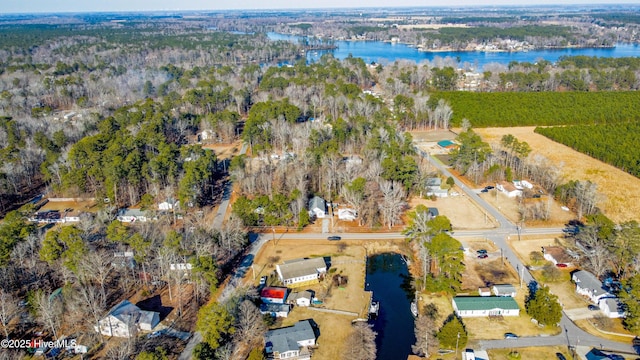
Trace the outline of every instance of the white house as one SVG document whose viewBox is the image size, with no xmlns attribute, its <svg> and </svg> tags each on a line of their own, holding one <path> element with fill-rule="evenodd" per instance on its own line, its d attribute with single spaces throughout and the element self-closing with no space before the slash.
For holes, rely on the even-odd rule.
<svg viewBox="0 0 640 360">
<path fill-rule="evenodd" d="M 137 221 L 144 222 L 148 221 L 147 212 L 139 209 L 119 209 L 117 216 L 117 220 L 126 223 L 132 223 Z"/>
<path fill-rule="evenodd" d="M 298 322 L 292 326 L 268 331 L 265 336 L 265 350 L 268 355 L 274 359 L 290 359 L 303 360 L 310 359 L 310 353 L 307 348 L 316 344 L 316 336 L 309 320 L 304 320 Z"/>
<path fill-rule="evenodd" d="M 484 297 L 488 297 L 491 296 L 491 289 L 487 287 L 480 287 L 478 291 L 479 295 L 480 296 Z"/>
<path fill-rule="evenodd" d="M 327 272 L 327 266 L 323 257 L 317 257 L 319 258 L 303 259 L 298 259 L 287 261 L 282 264 L 276 265 L 276 270 L 281 282 L 286 285 L 290 285 L 299 286 L 317 282 L 320 277 Z"/>
<path fill-rule="evenodd" d="M 566 266 L 572 266 L 573 259 L 567 252 L 563 247 L 557 246 L 547 246 L 542 248 L 543 257 L 548 261 L 556 265 L 560 264 Z"/>
<path fill-rule="evenodd" d="M 291 308 L 289 304 L 270 304 L 264 303 L 260 305 L 259 312 L 264 315 L 269 315 L 273 317 L 280 318 L 288 317 Z"/>
<path fill-rule="evenodd" d="M 327 215 L 326 210 L 327 212 L 326 201 L 318 196 L 314 196 L 309 202 L 309 214 L 312 218 L 314 216 L 318 218 L 323 218 Z"/>
<path fill-rule="evenodd" d="M 496 183 L 496 188 L 500 191 L 507 195 L 507 197 L 511 198 L 519 196 L 522 196 L 522 190 L 518 189 L 511 183 L 504 181 L 497 184 Z"/>
<path fill-rule="evenodd" d="M 127 338 L 136 336 L 137 331 L 141 330 L 146 331 L 151 331 L 159 322 L 159 313 L 155 312 L 142 310 L 127 300 L 124 300 L 112 308 L 106 317 L 100 320 L 94 329 L 103 335 L 117 337 L 123 337 Z"/>
<path fill-rule="evenodd" d="M 533 189 L 533 184 L 525 180 L 514 180 L 513 183 L 516 188 L 521 190 L 525 188 L 529 189 Z"/>
<path fill-rule="evenodd" d="M 623 305 L 620 302 L 618 298 L 603 298 L 599 300 L 598 305 L 600 309 L 607 317 L 612 318 L 622 318 L 626 316 Z"/>
<path fill-rule="evenodd" d="M 599 300 L 603 298 L 614 297 L 614 296 L 605 290 L 603 285 L 601 281 L 597 279 L 597 277 L 589 272 L 582 270 L 573 273 L 572 278 L 576 285 L 576 291 L 577 293 L 586 297 L 594 304 L 598 304 Z"/>
<path fill-rule="evenodd" d="M 353 221 L 357 218 L 357 214 L 355 210 L 351 209 L 339 209 L 338 212 L 338 219 L 341 220 L 349 221 Z"/>
<path fill-rule="evenodd" d="M 449 196 L 448 195 L 448 189 L 442 189 L 441 187 L 442 183 L 442 179 L 435 177 L 437 178 L 428 178 L 425 183 L 426 191 L 426 196 L 445 197 Z"/>
<path fill-rule="evenodd" d="M 514 298 L 510 297 L 454 297 L 452 303 L 455 313 L 461 317 L 474 317 L 497 316 L 519 316 L 520 309 Z"/>
<path fill-rule="evenodd" d="M 294 305 L 302 307 L 306 307 L 310 306 L 312 298 L 313 298 L 313 293 L 308 290 L 307 290 L 299 292 L 295 292 L 289 295 L 287 302 L 290 304 L 294 304 Z"/>
<path fill-rule="evenodd" d="M 171 198 L 158 204 L 158 210 L 163 211 L 168 211 L 173 210 L 179 208 L 179 200 L 171 199 Z"/>
<path fill-rule="evenodd" d="M 515 297 L 516 295 L 516 289 L 513 285 L 507 284 L 502 284 L 500 285 L 495 285 L 492 287 L 492 291 L 495 296 L 504 297 Z"/>
</svg>

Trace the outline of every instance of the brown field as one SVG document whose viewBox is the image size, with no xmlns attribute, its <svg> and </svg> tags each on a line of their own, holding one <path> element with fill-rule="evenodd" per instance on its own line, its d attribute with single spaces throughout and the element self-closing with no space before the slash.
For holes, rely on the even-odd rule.
<svg viewBox="0 0 640 360">
<path fill-rule="evenodd" d="M 228 144 L 223 144 L 219 143 L 213 144 L 208 144 L 202 145 L 202 148 L 214 150 L 218 159 L 228 159 L 232 157 L 237 154 L 240 150 L 242 146 L 242 142 L 243 141 L 239 140 L 235 142 Z"/>
<path fill-rule="evenodd" d="M 485 229 L 497 227 L 492 217 L 486 217 L 484 211 L 466 196 L 457 196 L 455 197 L 439 198 L 436 200 L 431 200 L 414 197 L 409 203 L 410 211 L 414 210 L 416 206 L 421 204 L 425 206 L 437 208 L 440 214 L 448 217 L 454 229 Z M 458 190 L 459 194 L 462 192 Z"/>
<path fill-rule="evenodd" d="M 53 210 L 63 211 L 67 209 L 73 209 L 73 211 L 90 212 L 97 212 L 98 208 L 94 200 L 87 200 L 85 201 L 50 201 L 45 204 L 39 211 Z"/>
<path fill-rule="evenodd" d="M 555 346 L 551 347 L 532 347 L 508 349 L 498 349 L 488 350 L 491 360 L 506 360 L 511 359 L 508 354 L 512 351 L 517 351 L 521 355 L 521 359 L 534 360 L 545 360 L 556 359 L 556 353 L 561 353 L 568 359 L 572 358 L 567 351 L 566 346 Z"/>
<path fill-rule="evenodd" d="M 509 198 L 504 194 L 494 189 L 482 195 L 483 199 L 497 209 L 510 220 L 515 223 L 520 222 L 520 216 L 518 211 L 519 205 L 517 198 Z M 526 199 L 526 201 L 532 201 L 536 200 L 543 201 L 549 201 L 550 210 L 550 219 L 548 220 L 525 221 L 524 226 L 536 227 L 535 226 L 543 227 L 562 226 L 572 219 L 575 219 L 575 213 L 568 211 L 563 211 L 560 204 L 551 198 L 544 196 L 540 199 Z"/>
<path fill-rule="evenodd" d="M 517 127 L 513 128 L 494 128 L 476 129 L 486 142 L 498 143 L 503 135 L 512 134 L 521 141 L 527 141 L 533 150 L 530 156 L 541 155 L 545 157 L 561 169 L 565 181 L 572 180 L 590 180 L 598 185 L 599 191 L 603 196 L 598 205 L 606 215 L 616 222 L 638 220 L 640 212 L 640 192 L 634 190 L 640 188 L 640 179 L 607 164 L 555 142 L 541 135 L 533 133 L 535 127 Z"/>
</svg>

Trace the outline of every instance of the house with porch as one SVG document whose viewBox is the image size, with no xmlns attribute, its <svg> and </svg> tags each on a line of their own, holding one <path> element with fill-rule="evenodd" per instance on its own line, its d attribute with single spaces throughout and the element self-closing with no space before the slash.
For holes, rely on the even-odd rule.
<svg viewBox="0 0 640 360">
<path fill-rule="evenodd" d="M 454 311 L 458 316 L 462 317 L 509 316 L 519 316 L 520 309 L 514 298 L 510 297 L 484 297 L 460 296 L 453 298 L 452 303 Z"/>
<path fill-rule="evenodd" d="M 311 358 L 309 347 L 316 345 L 316 334 L 309 320 L 304 320 L 298 322 L 292 326 L 268 331 L 265 336 L 265 350 L 269 357 L 275 359 L 284 359 L 307 360 Z"/>
<path fill-rule="evenodd" d="M 126 338 L 135 337 L 138 331 L 152 331 L 160 321 L 158 312 L 148 311 L 142 310 L 137 306 L 126 300 L 124 300 L 112 308 L 104 319 L 99 320 L 98 325 L 94 326 L 95 331 L 105 336 L 122 337 Z"/>
</svg>

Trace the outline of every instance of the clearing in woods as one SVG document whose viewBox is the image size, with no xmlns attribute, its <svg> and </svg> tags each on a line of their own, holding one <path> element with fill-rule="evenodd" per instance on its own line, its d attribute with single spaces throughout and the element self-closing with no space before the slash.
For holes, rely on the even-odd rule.
<svg viewBox="0 0 640 360">
<path fill-rule="evenodd" d="M 599 200 L 598 205 L 609 218 L 616 222 L 622 222 L 632 220 L 637 220 L 640 212 L 640 192 L 629 190 L 640 188 L 640 179 L 612 166 L 560 144 L 534 132 L 535 127 L 513 127 L 509 128 L 483 128 L 475 130 L 483 139 L 491 144 L 498 144 L 503 135 L 511 134 L 521 141 L 525 141 L 533 148 L 530 157 L 542 155 L 561 169 L 564 182 L 571 180 L 590 180 L 598 185 L 598 192 L 604 196 Z"/>
</svg>

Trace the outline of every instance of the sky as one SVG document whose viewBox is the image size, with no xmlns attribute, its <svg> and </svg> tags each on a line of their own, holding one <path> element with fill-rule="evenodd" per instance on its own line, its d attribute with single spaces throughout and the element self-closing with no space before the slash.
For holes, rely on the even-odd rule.
<svg viewBox="0 0 640 360">
<path fill-rule="evenodd" d="M 640 0 L 497 0 L 397 0 L 393 1 L 385 0 L 256 0 L 116 0 L 0 0 L 0 13 L 68 12 L 124 11 L 142 11 L 165 10 L 175 11 L 188 10 L 223 10 L 246 9 L 281 9 L 304 8 L 340 8 L 422 6 L 472 6 L 495 5 L 528 5 L 591 4 L 640 4 Z"/>
</svg>

